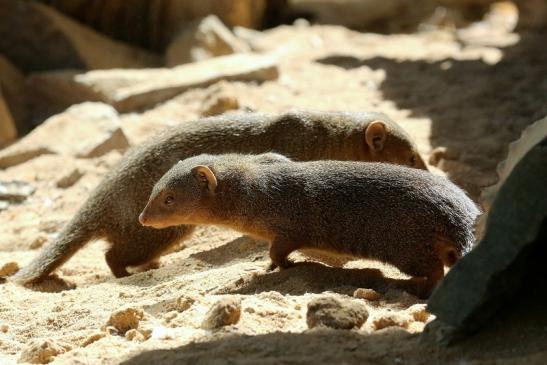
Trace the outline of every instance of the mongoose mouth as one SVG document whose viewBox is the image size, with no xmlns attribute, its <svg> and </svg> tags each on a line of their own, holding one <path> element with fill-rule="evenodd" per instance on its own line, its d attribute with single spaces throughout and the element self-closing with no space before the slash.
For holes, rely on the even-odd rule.
<svg viewBox="0 0 547 365">
<path fill-rule="evenodd" d="M 146 209 L 142 211 L 138 218 L 141 225 L 143 226 L 155 228 L 165 228 L 169 226 L 162 223 L 163 222 L 155 221 L 148 213 L 147 215 Z"/>
</svg>

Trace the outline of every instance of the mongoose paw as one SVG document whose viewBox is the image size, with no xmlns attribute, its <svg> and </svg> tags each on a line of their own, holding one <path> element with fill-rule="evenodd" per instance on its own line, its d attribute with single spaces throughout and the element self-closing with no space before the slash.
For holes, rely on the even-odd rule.
<svg viewBox="0 0 547 365">
<path fill-rule="evenodd" d="M 286 259 L 281 263 L 280 264 L 272 262 L 268 264 L 267 271 L 272 271 L 278 268 L 281 270 L 289 268 L 293 266 L 294 266 L 294 262 L 290 260 Z"/>
</svg>

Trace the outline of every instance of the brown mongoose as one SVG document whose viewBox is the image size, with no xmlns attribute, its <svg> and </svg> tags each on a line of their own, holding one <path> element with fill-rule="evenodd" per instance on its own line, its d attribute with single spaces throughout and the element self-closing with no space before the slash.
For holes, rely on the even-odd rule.
<svg viewBox="0 0 547 365">
<path fill-rule="evenodd" d="M 112 245 L 106 253 L 106 261 L 116 278 L 128 275 L 127 267 L 151 264 L 175 243 L 188 236 L 194 228 L 190 226 L 182 226 L 159 230 L 141 226 L 137 218 L 145 205 L 154 185 L 169 168 L 179 160 L 202 153 L 227 153 L 231 152 L 254 153 L 273 151 L 281 152 L 297 160 L 330 159 L 387 161 L 422 168 L 427 168 L 418 153 L 415 145 L 405 131 L 385 115 L 376 113 L 336 113 L 303 111 L 283 114 L 276 116 L 261 114 L 245 114 L 215 117 L 182 124 L 167 130 L 127 153 L 98 186 L 56 239 L 44 248 L 32 262 L 12 277 L 12 281 L 22 284 L 41 280 L 66 261 L 89 240 L 104 238 Z"/>
<path fill-rule="evenodd" d="M 378 260 L 392 264 L 408 275 L 425 278 L 419 287 L 420 296 L 427 297 L 444 274 L 444 265 L 451 266 L 473 246 L 473 227 L 480 210 L 463 191 L 445 178 L 423 171 L 385 163 L 334 161 L 291 162 L 282 156 L 271 154 L 257 156 L 229 154 L 217 156 L 200 155 L 179 162 L 162 177 L 154 187 L 148 203 L 138 219 L 142 225 L 158 228 L 162 228 L 184 224 L 212 224 L 225 226 L 270 242 L 270 255 L 273 267 L 288 267 L 290 263 L 287 258 L 292 251 L 300 249 L 314 249 Z"/>
</svg>

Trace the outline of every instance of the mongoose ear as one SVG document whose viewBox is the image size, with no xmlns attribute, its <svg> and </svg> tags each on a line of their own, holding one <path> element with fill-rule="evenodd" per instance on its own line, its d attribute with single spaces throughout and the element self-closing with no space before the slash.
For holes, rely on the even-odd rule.
<svg viewBox="0 0 547 365">
<path fill-rule="evenodd" d="M 385 124 L 381 121 L 376 120 L 370 123 L 367 127 L 365 133 L 365 139 L 367 144 L 372 151 L 377 152 L 381 151 L 384 147 L 385 142 L 387 135 Z"/>
<path fill-rule="evenodd" d="M 217 181 L 216 177 L 209 167 L 203 165 L 199 165 L 195 167 L 191 170 L 194 177 L 202 189 L 207 190 L 211 192 L 214 192 L 217 186 Z"/>
</svg>

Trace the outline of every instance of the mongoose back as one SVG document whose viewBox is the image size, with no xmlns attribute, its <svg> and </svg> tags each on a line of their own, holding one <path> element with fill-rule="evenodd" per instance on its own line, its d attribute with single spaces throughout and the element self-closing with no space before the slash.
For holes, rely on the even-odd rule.
<svg viewBox="0 0 547 365">
<path fill-rule="evenodd" d="M 425 278 L 419 290 L 419 296 L 427 297 L 436 284 L 444 275 L 444 265 L 451 266 L 471 248 L 474 240 L 473 224 L 480 211 L 462 190 L 446 179 L 424 171 L 383 163 L 335 161 L 292 162 L 282 156 L 272 154 L 252 156 L 230 154 L 218 156 L 202 155 L 187 159 L 178 163 L 164 175 L 154 187 L 149 201 L 139 218 L 142 225 L 161 228 L 182 224 L 212 224 L 226 226 L 271 242 L 270 255 L 273 267 L 287 267 L 290 263 L 287 258 L 292 251 L 300 249 L 313 249 L 374 259 L 392 264 L 408 275 Z"/>
<path fill-rule="evenodd" d="M 146 204 L 153 186 L 165 172 L 179 160 L 202 153 L 227 153 L 231 152 L 258 153 L 273 151 L 280 152 L 298 160 L 330 159 L 349 160 L 371 160 L 392 162 L 422 168 L 427 168 L 418 153 L 415 145 L 405 131 L 383 114 L 373 113 L 335 113 L 302 111 L 286 113 L 276 116 L 252 113 L 208 118 L 182 124 L 167 130 L 128 152 L 97 187 L 55 240 L 44 247 L 36 258 L 13 277 L 12 281 L 22 284 L 39 281 L 65 262 L 86 243 L 93 239 L 105 239 L 111 244 L 106 254 L 106 261 L 116 278 L 128 275 L 127 266 L 154 265 L 157 258 L 174 244 L 188 236 L 194 228 L 188 225 L 158 230 L 140 226 L 138 216 Z"/>
</svg>

